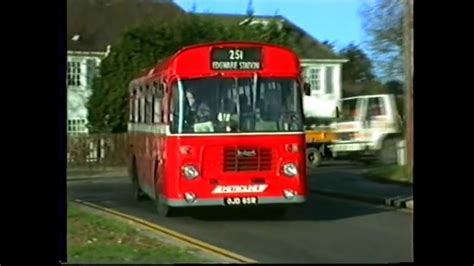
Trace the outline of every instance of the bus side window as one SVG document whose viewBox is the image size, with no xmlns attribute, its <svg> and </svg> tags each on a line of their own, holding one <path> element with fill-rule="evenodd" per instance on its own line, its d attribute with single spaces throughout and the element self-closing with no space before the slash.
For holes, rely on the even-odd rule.
<svg viewBox="0 0 474 266">
<path fill-rule="evenodd" d="M 148 85 L 146 85 L 145 88 L 145 122 L 146 124 L 150 124 L 151 122 L 152 111 L 151 110 L 152 106 L 151 97 L 151 90 L 150 92 L 151 87 Z"/>
<path fill-rule="evenodd" d="M 159 85 L 156 83 L 154 83 L 153 87 L 152 104 L 153 104 L 152 111 L 153 109 L 152 123 L 162 123 L 161 112 L 162 94 L 160 91 L 160 85 Z"/>
<path fill-rule="evenodd" d="M 142 119 L 144 123 L 147 123 L 148 121 L 148 86 L 146 85 L 144 85 L 143 92 L 143 117 Z"/>
<path fill-rule="evenodd" d="M 139 116 L 138 121 L 139 123 L 143 123 L 144 122 L 145 108 L 145 99 L 144 90 L 143 86 L 140 87 L 139 102 Z"/>
<path fill-rule="evenodd" d="M 129 102 L 130 100 L 129 109 L 129 122 L 131 122 L 131 123 L 135 122 L 135 113 L 136 103 L 135 105 L 136 97 L 136 92 L 135 88 L 132 88 L 131 90 L 130 97 Z"/>
<path fill-rule="evenodd" d="M 140 107 L 141 103 L 140 96 L 141 98 L 140 90 L 139 86 L 136 91 L 136 93 L 137 91 L 135 100 L 136 102 L 136 108 L 135 110 L 136 114 L 135 118 L 135 122 L 138 123 L 140 122 Z"/>
<path fill-rule="evenodd" d="M 160 109 L 160 114 L 159 112 L 160 117 L 160 121 L 163 123 L 167 123 L 171 120 L 168 117 L 169 113 L 168 112 L 168 104 L 165 102 L 168 101 L 170 92 L 167 90 L 167 86 L 166 83 L 162 82 L 159 84 L 160 100 L 160 104 L 161 102 Z"/>
</svg>

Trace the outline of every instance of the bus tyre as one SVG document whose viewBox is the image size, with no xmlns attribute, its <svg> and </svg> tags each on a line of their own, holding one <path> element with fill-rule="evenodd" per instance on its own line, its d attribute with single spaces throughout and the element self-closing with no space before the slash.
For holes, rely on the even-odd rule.
<svg viewBox="0 0 474 266">
<path fill-rule="evenodd" d="M 133 198 L 138 201 L 142 201 L 148 199 L 147 195 L 143 192 L 138 183 L 138 178 L 136 174 L 136 170 L 135 163 L 133 163 L 131 173 L 132 184 L 132 188 Z"/>
<path fill-rule="evenodd" d="M 142 201 L 147 199 L 147 197 L 145 193 L 141 190 L 136 179 L 133 179 L 132 182 L 133 194 L 133 198 L 138 201 Z"/>
<path fill-rule="evenodd" d="M 384 165 L 388 165 L 397 164 L 397 143 L 401 140 L 398 138 L 388 138 L 383 141 L 381 149 L 378 154 L 378 162 Z"/>
<path fill-rule="evenodd" d="M 314 168 L 318 167 L 322 159 L 322 157 L 319 151 L 316 147 L 310 147 L 306 149 L 306 156 L 307 166 L 310 168 Z"/>
<path fill-rule="evenodd" d="M 172 211 L 172 207 L 171 207 L 165 202 L 161 196 L 158 196 L 155 203 L 156 203 L 156 207 L 158 215 L 158 216 L 163 217 L 167 217 L 171 216 Z"/>
</svg>

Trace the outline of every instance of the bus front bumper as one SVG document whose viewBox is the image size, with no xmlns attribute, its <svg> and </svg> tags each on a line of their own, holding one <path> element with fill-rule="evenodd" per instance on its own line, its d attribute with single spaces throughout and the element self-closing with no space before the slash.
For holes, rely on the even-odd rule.
<svg viewBox="0 0 474 266">
<path fill-rule="evenodd" d="M 306 200 L 306 196 L 295 196 L 291 199 L 283 197 L 269 197 L 247 196 L 228 196 L 230 197 L 210 198 L 201 198 L 197 197 L 194 201 L 190 202 L 183 199 L 168 199 L 163 197 L 162 200 L 164 200 L 168 206 L 173 207 L 179 207 L 218 206 L 245 206 L 252 207 L 250 206 L 271 205 L 284 205 L 303 204 Z M 239 198 L 239 199 L 246 198 L 257 198 L 256 204 L 246 204 L 242 203 L 236 204 L 234 201 L 234 204 L 226 204 L 226 199 L 230 198 L 234 199 Z"/>
</svg>

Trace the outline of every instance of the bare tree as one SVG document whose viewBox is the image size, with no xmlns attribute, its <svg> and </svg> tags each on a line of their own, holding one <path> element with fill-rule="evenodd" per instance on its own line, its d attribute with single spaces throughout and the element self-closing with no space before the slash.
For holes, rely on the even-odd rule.
<svg viewBox="0 0 474 266">
<path fill-rule="evenodd" d="M 248 2 L 247 11 L 246 9 L 246 14 L 250 17 L 252 17 L 254 15 L 254 11 L 253 4 L 252 0 L 249 0 Z"/>
<path fill-rule="evenodd" d="M 404 16 L 405 8 L 403 0 L 375 0 L 365 2 L 362 6 L 360 12 L 363 19 L 363 27 L 368 36 L 368 40 L 369 48 L 373 54 L 375 63 L 382 70 L 384 77 L 392 79 L 402 79 L 404 75 L 404 61 L 403 57 L 404 51 L 403 33 L 404 31 Z"/>
<path fill-rule="evenodd" d="M 191 8 L 190 12 L 192 13 L 196 13 L 197 9 L 197 5 L 196 0 L 194 0 L 194 1 Z"/>
</svg>

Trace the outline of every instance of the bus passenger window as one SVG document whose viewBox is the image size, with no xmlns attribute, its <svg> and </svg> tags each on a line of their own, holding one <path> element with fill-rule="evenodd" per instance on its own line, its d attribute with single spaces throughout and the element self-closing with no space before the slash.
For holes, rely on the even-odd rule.
<svg viewBox="0 0 474 266">
<path fill-rule="evenodd" d="M 162 103 L 164 95 L 164 90 L 165 84 L 163 83 L 155 83 L 154 100 L 153 119 L 154 123 L 163 123 L 164 121 L 162 114 Z"/>
<path fill-rule="evenodd" d="M 145 87 L 145 107 L 144 114 L 145 120 L 143 121 L 147 124 L 150 123 L 150 109 L 151 105 L 150 92 L 150 88 L 147 84 Z"/>
<path fill-rule="evenodd" d="M 142 86 L 139 90 L 138 100 L 139 104 L 138 109 L 138 123 L 143 123 L 145 119 L 144 114 L 145 116 L 145 97 L 143 88 Z"/>
<path fill-rule="evenodd" d="M 148 124 L 152 123 L 153 109 L 152 110 L 153 106 L 151 105 L 153 105 L 152 101 L 153 101 L 152 97 L 148 96 L 147 95 L 146 102 L 147 103 L 145 113 L 146 111 L 146 121 L 144 121 Z"/>
<path fill-rule="evenodd" d="M 143 95 L 140 100 L 141 104 L 140 105 L 140 121 L 138 122 L 143 123 L 145 122 L 145 99 Z"/>
<path fill-rule="evenodd" d="M 133 122 L 137 123 L 139 120 L 139 95 L 137 91 L 137 90 L 134 91 L 134 95 L 133 102 L 134 100 L 133 111 L 134 113 L 133 118 Z"/>
<path fill-rule="evenodd" d="M 161 115 L 161 103 L 163 95 L 162 94 L 160 91 L 160 87 L 162 87 L 157 83 L 155 83 L 153 87 L 153 108 L 152 106 L 153 113 L 152 117 L 153 123 L 162 123 L 163 121 Z"/>
<path fill-rule="evenodd" d="M 132 90 L 132 93 L 130 95 L 129 115 L 129 121 L 131 122 L 135 122 L 135 102 L 136 94 L 135 90 Z"/>
<path fill-rule="evenodd" d="M 161 99 L 157 97 L 155 97 L 153 98 L 154 106 L 153 123 L 162 123 L 161 108 Z"/>
<path fill-rule="evenodd" d="M 137 118 L 136 122 L 139 123 L 141 122 L 141 108 L 142 102 L 140 96 L 141 95 L 138 95 L 137 100 Z"/>
<path fill-rule="evenodd" d="M 143 121 L 144 123 L 148 123 L 148 112 L 149 104 L 147 95 L 145 93 L 144 102 L 144 117 Z"/>
</svg>

